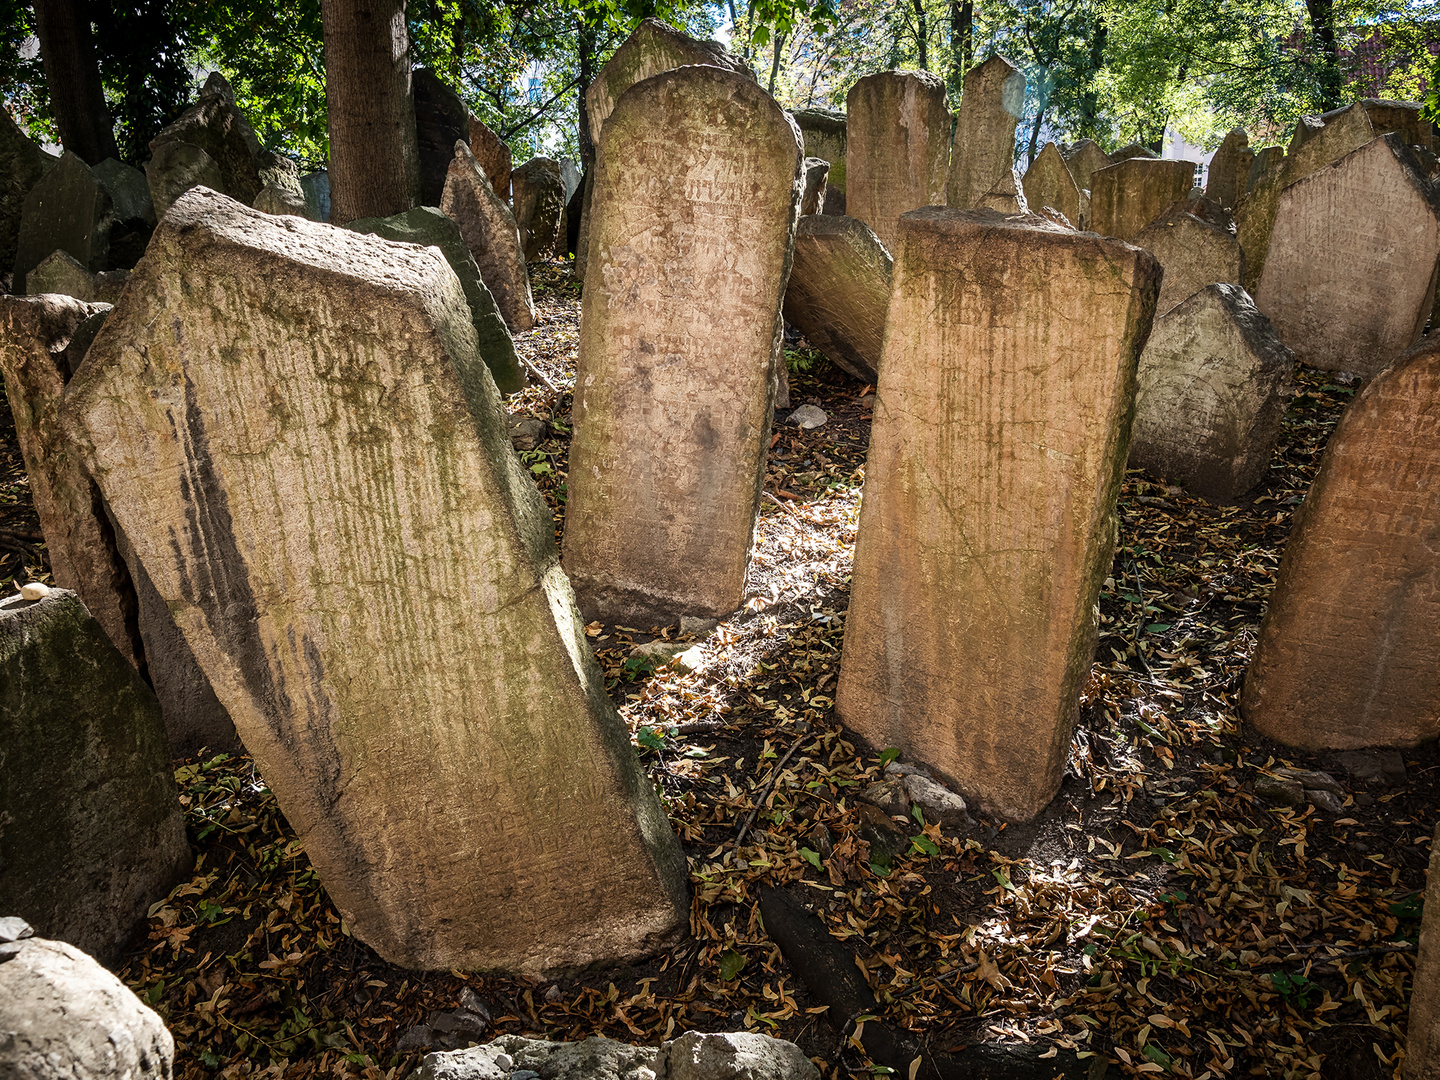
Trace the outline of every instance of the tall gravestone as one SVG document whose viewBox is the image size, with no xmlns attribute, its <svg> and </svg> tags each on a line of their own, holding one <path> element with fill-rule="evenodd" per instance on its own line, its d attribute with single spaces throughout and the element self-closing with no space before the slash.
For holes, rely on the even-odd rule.
<svg viewBox="0 0 1440 1080">
<path fill-rule="evenodd" d="M 644 627 L 673 623 L 682 615 L 722 617 L 739 607 L 762 482 L 772 393 L 783 330 L 781 313 L 799 208 L 802 155 L 798 131 L 785 113 L 751 79 L 717 67 L 689 66 L 651 77 L 627 92 L 602 131 L 593 205 L 591 264 L 583 300 L 563 556 L 585 616 Z"/>
<path fill-rule="evenodd" d="M 146 175 L 140 170 L 108 157 L 90 169 L 92 174 L 105 189 L 111 198 L 114 223 L 110 232 L 108 258 L 111 267 L 127 269 L 132 268 L 142 254 L 156 222 L 152 197 Z"/>
<path fill-rule="evenodd" d="M 1093 174 L 1100 169 L 1107 167 L 1116 162 L 1109 155 L 1105 154 L 1093 140 L 1083 138 L 1062 155 L 1078 187 L 1083 192 L 1091 191 Z"/>
<path fill-rule="evenodd" d="M 1331 436 L 1299 520 L 1289 538 L 1244 687 L 1241 706 L 1245 719 L 1265 736 L 1293 746 L 1338 749 L 1418 745 L 1440 736 L 1440 564 L 1434 555 L 1440 539 L 1440 348 L 1433 342 L 1416 348 L 1365 387 L 1349 405 Z"/>
<path fill-rule="evenodd" d="M 793 110 L 791 115 L 802 134 L 806 156 L 819 158 L 830 162 L 830 171 L 827 181 L 828 188 L 833 189 L 843 195 L 846 183 L 846 116 L 842 112 L 816 108 Z"/>
<path fill-rule="evenodd" d="M 20 130 L 7 109 L 0 105 L 0 273 L 14 266 L 24 199 L 56 161 Z"/>
<path fill-rule="evenodd" d="M 784 317 L 833 363 L 856 378 L 872 383 L 877 380 L 890 292 L 893 259 L 866 224 L 850 217 L 826 215 L 801 218 L 796 233 L 794 260 L 784 298 Z"/>
<path fill-rule="evenodd" d="M 469 148 L 457 140 L 441 203 L 441 210 L 457 223 L 485 284 L 512 333 L 533 328 L 537 319 L 518 227 L 510 208 L 494 190 Z"/>
<path fill-rule="evenodd" d="M 24 200 L 18 235 L 12 288 L 18 293 L 26 292 L 26 274 L 57 249 L 66 252 L 91 271 L 106 269 L 110 231 L 114 221 L 110 196 L 85 163 L 75 153 L 67 152 L 56 165 L 49 169 Z"/>
<path fill-rule="evenodd" d="M 1233 210 L 1248 187 L 1250 168 L 1254 158 L 1254 151 L 1250 149 L 1248 137 L 1242 128 L 1233 128 L 1224 138 L 1210 161 L 1205 189 L 1207 197 L 1225 207 Z"/>
<path fill-rule="evenodd" d="M 551 158 L 537 157 L 513 170 L 511 178 L 514 214 L 526 263 L 552 257 L 556 254 L 558 237 L 565 204 L 565 194 L 558 163 Z"/>
<path fill-rule="evenodd" d="M 1041 208 L 1049 206 L 1063 214 L 1070 223 L 1078 228 L 1083 227 L 1082 200 L 1081 193 L 1056 144 L 1049 141 L 1026 172 L 1023 181 L 1023 188 L 1028 207 L 1037 214 Z"/>
<path fill-rule="evenodd" d="M 987 196 L 1000 190 L 1013 195 L 1013 175 L 1015 164 L 1015 129 L 1023 112 L 1026 88 L 1024 75 L 1005 58 L 997 54 L 966 72 L 949 166 L 946 204 L 955 209 L 970 209 L 983 205 Z"/>
<path fill-rule="evenodd" d="M 289 218 L 273 219 L 208 191 L 189 191 L 174 204 L 65 398 L 68 423 L 95 476 L 349 927 L 389 961 L 409 968 L 544 971 L 636 959 L 686 927 L 685 860 L 603 687 L 554 546 L 551 517 L 510 446 L 499 398 L 477 355 L 475 332 L 461 285 L 439 252 Z"/>
<path fill-rule="evenodd" d="M 800 213 L 803 217 L 822 213 L 829 170 L 829 163 L 821 159 L 806 156 L 803 167 L 803 193 Z"/>
<path fill-rule="evenodd" d="M 1440 1080 L 1440 826 L 1436 827 L 1432 840 L 1416 966 L 1412 985 L 1404 1080 Z"/>
<path fill-rule="evenodd" d="M 1202 218 L 1188 209 L 1192 204 L 1182 201 L 1136 235 L 1131 242 L 1152 252 L 1160 262 L 1165 272 L 1157 309 L 1162 314 L 1208 285 L 1218 283 L 1239 284 L 1243 279 L 1243 253 L 1235 236 L 1226 229 Z"/>
<path fill-rule="evenodd" d="M 469 126 L 469 148 L 490 183 L 495 195 L 505 202 L 509 203 L 513 162 L 511 148 L 500 136 L 477 118 L 471 116 Z"/>
<path fill-rule="evenodd" d="M 847 153 L 846 212 L 869 226 L 888 249 L 898 237 L 898 215 L 922 206 L 945 204 L 950 144 L 951 119 L 946 107 L 944 82 L 929 72 L 885 71 L 859 79 L 847 94 Z"/>
<path fill-rule="evenodd" d="M 1174 203 L 1186 198 L 1194 186 L 1194 163 L 1189 161 L 1162 160 L 1136 155 L 1093 173 L 1090 206 L 1090 228 L 1099 234 L 1130 241 Z"/>
<path fill-rule="evenodd" d="M 440 201 L 456 141 L 469 141 L 472 134 L 469 110 L 456 92 L 431 71 L 418 67 L 412 70 L 412 82 L 419 171 L 419 200 L 421 206 L 438 206 Z"/>
<path fill-rule="evenodd" d="M 1029 217 L 928 207 L 902 216 L 855 558 L 836 709 L 843 722 L 876 747 L 896 747 L 951 779 L 974 805 L 1005 818 L 1029 821 L 1059 788 L 1095 640 L 1095 606 L 1117 542 L 1116 504 L 1128 449 L 1137 360 L 1149 331 L 1161 271 L 1152 257 L 1140 249 Z"/>
<path fill-rule="evenodd" d="M 1375 375 L 1418 339 L 1431 315 L 1440 260 L 1440 199 L 1398 133 L 1375 139 L 1340 160 L 1287 187 L 1280 196 L 1255 299 L 1301 362 L 1313 367 Z"/>
</svg>

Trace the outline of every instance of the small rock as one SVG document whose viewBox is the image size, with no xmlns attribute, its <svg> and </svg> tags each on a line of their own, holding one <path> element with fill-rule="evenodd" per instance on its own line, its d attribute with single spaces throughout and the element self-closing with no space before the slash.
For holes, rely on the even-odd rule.
<svg viewBox="0 0 1440 1080">
<path fill-rule="evenodd" d="M 558 984 L 553 984 L 544 992 L 544 1000 L 548 1003 L 553 1004 L 561 1000 L 563 994 Z"/>
<path fill-rule="evenodd" d="M 428 1025 L 432 1031 L 447 1035 L 453 1035 L 478 1041 L 488 1026 L 484 1018 L 468 1010 L 458 1009 L 451 1011 L 437 1011 L 430 1014 Z"/>
<path fill-rule="evenodd" d="M 879 867 L 888 869 L 896 857 L 904 852 L 909 845 L 909 838 L 882 809 L 869 802 L 857 802 L 855 809 L 860 837 L 870 845 L 870 862 Z"/>
<path fill-rule="evenodd" d="M 820 1073 L 802 1050 L 793 1043 L 756 1032 L 743 1032 L 708 1034 L 691 1031 L 663 1045 L 655 1065 L 656 1080 L 820 1080 Z"/>
<path fill-rule="evenodd" d="M 909 812 L 909 799 L 901 782 L 893 780 L 886 780 L 869 785 L 858 794 L 859 799 L 882 810 L 889 816 L 906 816 Z"/>
<path fill-rule="evenodd" d="M 40 582 L 30 582 L 21 586 L 19 591 L 22 598 L 27 601 L 38 601 L 50 595 L 51 590 L 49 586 Z"/>
<path fill-rule="evenodd" d="M 0 918 L 0 943 L 16 942 L 33 936 L 33 929 L 24 919 L 14 916 Z"/>
<path fill-rule="evenodd" d="M 927 822 L 937 822 L 949 829 L 959 832 L 967 832 L 975 827 L 975 822 L 969 814 L 967 805 L 962 797 L 930 778 L 918 773 L 903 777 L 901 784 L 911 803 L 919 806 Z"/>
<path fill-rule="evenodd" d="M 798 426 L 805 430 L 812 430 L 825 424 L 828 419 L 827 414 L 817 406 L 809 404 L 798 407 L 787 419 L 787 422 Z"/>
<path fill-rule="evenodd" d="M 439 1041 L 434 1031 L 426 1025 L 415 1025 L 408 1029 L 397 1042 L 396 1053 L 421 1051 L 429 1049 L 437 1045 Z"/>
<path fill-rule="evenodd" d="M 541 420 L 531 417 L 516 417 L 511 420 L 509 426 L 509 434 L 513 447 L 518 451 L 527 451 L 532 450 L 543 440 L 547 425 Z"/>
<path fill-rule="evenodd" d="M 884 771 L 887 776 L 901 777 L 912 775 L 927 775 L 922 769 L 914 765 L 897 761 L 893 761 L 886 765 Z"/>
<path fill-rule="evenodd" d="M 1393 750 L 1368 750 L 1364 751 L 1346 751 L 1335 756 L 1353 781 L 1364 784 L 1381 784 L 1391 786 L 1398 786 L 1405 783 L 1407 775 L 1402 754 Z"/>
<path fill-rule="evenodd" d="M 805 844 L 820 855 L 822 859 L 827 859 L 833 854 L 833 838 L 825 823 L 818 823 L 804 836 Z"/>
<path fill-rule="evenodd" d="M 509 1054 L 501 1053 L 494 1057 L 494 1064 L 499 1068 L 508 1072 L 513 1068 L 514 1061 Z"/>
<path fill-rule="evenodd" d="M 652 658 L 659 662 L 666 662 L 687 651 L 690 646 L 683 643 L 679 643 L 658 640 L 633 646 L 629 653 L 630 657 Z"/>
<path fill-rule="evenodd" d="M 1353 798 L 1355 805 L 1361 807 L 1368 807 L 1376 804 L 1376 800 L 1374 796 L 1364 792 L 1359 792 Z"/>
<path fill-rule="evenodd" d="M 873 409 L 876 401 L 876 395 L 872 392 L 860 396 L 859 403 L 861 407 L 868 410 Z"/>
<path fill-rule="evenodd" d="M 460 1007 L 480 1017 L 488 1024 L 491 1020 L 491 1014 L 486 1004 L 471 987 L 466 986 L 461 990 L 458 1001 Z"/>
<path fill-rule="evenodd" d="M 674 662 L 687 671 L 699 671 L 705 666 L 705 653 L 703 647 L 699 645 L 695 645 L 677 654 Z"/>
<path fill-rule="evenodd" d="M 511 1080 L 539 1080 L 540 1074 L 532 1070 L 525 1070 L 521 1069 L 512 1071 L 510 1075 Z"/>
<path fill-rule="evenodd" d="M 1341 797 L 1326 789 L 1318 789 L 1306 788 L 1303 793 L 1310 803 L 1323 813 L 1338 815 L 1344 812 L 1344 805 Z"/>
<path fill-rule="evenodd" d="M 1280 768 L 1275 770 L 1278 775 L 1301 782 L 1302 788 L 1326 791 L 1338 796 L 1344 796 L 1345 791 L 1331 775 L 1325 772 L 1290 768 Z"/>
<path fill-rule="evenodd" d="M 680 629 L 682 634 L 693 636 L 703 636 L 714 630 L 719 625 L 719 620 L 714 618 L 682 616 L 680 620 Z"/>
<path fill-rule="evenodd" d="M 1253 789 L 1256 796 L 1267 801 L 1281 805 L 1298 806 L 1306 802 L 1304 791 L 1300 781 L 1267 776 L 1261 776 L 1255 780 Z"/>
</svg>

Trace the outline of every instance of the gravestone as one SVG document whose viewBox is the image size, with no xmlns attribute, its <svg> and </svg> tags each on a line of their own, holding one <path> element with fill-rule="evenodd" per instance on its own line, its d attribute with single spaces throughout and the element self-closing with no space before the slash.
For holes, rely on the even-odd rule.
<svg viewBox="0 0 1440 1080">
<path fill-rule="evenodd" d="M 847 94 L 847 147 L 846 206 L 848 214 L 866 223 L 888 249 L 898 234 L 898 215 L 921 206 L 945 204 L 951 128 L 943 80 L 929 72 L 885 71 L 859 79 Z"/>
<path fill-rule="evenodd" d="M 1311 748 L 1414 747 L 1440 736 L 1440 566 L 1434 557 L 1440 522 L 1440 350 L 1434 341 L 1411 351 L 1357 394 L 1330 436 L 1318 473 L 1287 543 L 1242 694 L 1242 715 L 1261 734 L 1288 745 Z"/>
<path fill-rule="evenodd" d="M 1174 203 L 1185 198 L 1194 186 L 1194 163 L 1189 161 L 1162 160 L 1138 156 L 1124 159 L 1093 174 L 1090 207 L 1090 229 L 1102 235 L 1130 241 Z"/>
<path fill-rule="evenodd" d="M 632 960 L 669 941 L 687 925 L 686 861 L 607 696 L 554 547 L 551 516 L 509 445 L 501 403 L 477 356 L 474 329 L 461 285 L 439 252 L 296 219 L 268 217 L 212 192 L 188 191 L 172 208 L 66 396 L 67 424 L 159 593 L 166 601 L 349 928 L 388 961 L 412 969 L 498 969 L 531 973 Z M 196 277 L 208 283 L 202 298 L 188 288 Z"/>
<path fill-rule="evenodd" d="M 306 174 L 300 177 L 300 183 L 308 209 L 307 217 L 315 221 L 329 223 L 331 214 L 330 188 L 328 171 L 323 170 Z"/>
<path fill-rule="evenodd" d="M 49 293 L 63 294 L 82 301 L 112 304 L 123 290 L 130 271 L 121 270 L 93 273 L 64 251 L 55 251 L 27 275 L 27 294 L 33 296 Z"/>
<path fill-rule="evenodd" d="M 1415 972 L 1412 984 L 1404 1080 L 1440 1080 L 1440 826 L 1436 827 L 1432 840 Z"/>
<path fill-rule="evenodd" d="M 44 151 L 21 131 L 7 110 L 0 104 L 0 272 L 15 266 L 18 236 L 25 198 L 56 160 Z"/>
<path fill-rule="evenodd" d="M 1283 147 L 1275 146 L 1268 146 L 1256 151 L 1252 161 L 1247 186 L 1247 191 L 1254 186 L 1257 180 L 1271 169 L 1282 162 L 1285 156 L 1285 151 Z"/>
<path fill-rule="evenodd" d="M 890 290 L 893 259 L 866 224 L 852 217 L 826 216 L 802 217 L 797 228 L 793 263 L 784 299 L 784 318 L 803 333 L 812 345 L 825 354 L 836 366 L 862 381 L 873 383 L 877 380 Z"/>
<path fill-rule="evenodd" d="M 1287 187 L 1280 196 L 1255 301 L 1302 363 L 1312 367 L 1375 375 L 1420 338 L 1432 311 L 1440 249 L 1440 198 L 1420 173 L 1418 163 L 1397 132 L 1373 140 L 1335 163 Z"/>
<path fill-rule="evenodd" d="M 538 156 L 513 171 L 511 179 L 514 214 L 526 263 L 552 257 L 556 254 L 556 240 L 565 204 L 564 190 L 557 161 Z"/>
<path fill-rule="evenodd" d="M 1423 107 L 1420 103 L 1378 99 L 1360 99 L 1349 105 L 1345 105 L 1322 114 L 1301 117 L 1292 136 L 1288 152 L 1293 153 L 1323 131 L 1323 129 L 1353 107 L 1364 111 L 1376 136 L 1395 131 L 1401 134 L 1404 142 L 1409 145 L 1416 145 L 1433 152 L 1438 149 L 1435 126 L 1423 117 Z"/>
<path fill-rule="evenodd" d="M 1109 154 L 1112 163 L 1116 163 L 1137 158 L 1157 159 L 1158 155 L 1140 142 L 1132 142 Z"/>
<path fill-rule="evenodd" d="M 412 80 L 419 166 L 419 201 L 422 206 L 439 206 L 454 148 L 456 141 L 469 141 L 471 130 L 469 111 L 456 92 L 444 83 L 432 72 L 422 67 L 412 70 Z"/>
<path fill-rule="evenodd" d="M 799 208 L 802 156 L 798 130 L 766 92 L 748 78 L 718 67 L 689 66 L 656 75 L 628 91 L 602 131 L 595 184 L 588 281 L 584 290 L 563 556 L 585 616 L 644 627 L 674 623 L 680 616 L 718 617 L 736 610 L 742 599 L 747 557 L 761 495 L 773 390 L 783 331 L 781 312 Z"/>
<path fill-rule="evenodd" d="M 524 388 L 526 380 L 509 331 L 455 222 L 433 207 L 419 207 L 387 218 L 355 219 L 345 226 L 352 231 L 379 236 L 391 241 L 438 247 L 459 280 L 470 309 L 480 356 L 489 370 L 500 393 L 508 395 Z"/>
<path fill-rule="evenodd" d="M 846 216 L 846 198 L 844 192 L 827 183 L 824 202 L 821 211 L 824 215 L 839 216 Z"/>
<path fill-rule="evenodd" d="M 806 157 L 803 165 L 804 185 L 800 212 L 802 216 L 819 214 L 822 208 L 829 170 L 829 163 L 818 158 Z"/>
<path fill-rule="evenodd" d="M 1248 137 L 1242 128 L 1233 128 L 1224 138 L 1210 161 L 1205 194 L 1222 206 L 1233 210 L 1248 187 L 1250 170 L 1254 157 L 1254 151 L 1250 149 Z"/>
<path fill-rule="evenodd" d="M 18 593 L 0 600 L 0 728 L 5 768 L 0 771 L 0 867 L 0 909 L 26 920 L 44 937 L 59 938 L 114 965 L 133 939 L 151 904 L 164 898 L 187 874 L 192 864 L 160 710 L 153 693 L 72 591 L 53 589 L 40 600 L 24 600 Z"/>
<path fill-rule="evenodd" d="M 1264 480 L 1278 438 L 1293 367 L 1293 356 L 1276 335 L 1270 323 L 1238 284 L 1211 284 L 1157 318 L 1139 365 L 1135 415 L 1129 464 L 1213 502 L 1229 503 Z"/>
<path fill-rule="evenodd" d="M 997 54 L 965 73 L 946 187 L 946 204 L 955 209 L 970 209 L 981 205 L 986 196 L 1008 181 L 1015 164 L 1015 129 L 1024 110 L 1025 77 L 1011 62 Z"/>
<path fill-rule="evenodd" d="M 535 326 L 536 315 L 518 228 L 509 206 L 497 195 L 468 147 L 457 140 L 441 203 L 441 210 L 456 223 L 478 266 L 482 279 L 512 333 L 531 329 Z"/>
<path fill-rule="evenodd" d="M 583 174 L 577 162 L 572 159 L 562 158 L 558 163 L 567 207 L 579 188 L 583 178 Z"/>
<path fill-rule="evenodd" d="M 1096 602 L 1110 566 L 1117 534 L 1116 503 L 1128 450 L 1137 358 L 1149 332 L 1161 270 L 1150 254 L 1122 243 L 1061 228 L 1035 217 L 931 207 L 903 215 L 869 454 L 836 706 L 837 717 L 875 747 L 900 747 L 906 759 L 929 764 L 986 812 L 1017 821 L 1035 818 L 1059 788 L 1096 637 Z"/>
<path fill-rule="evenodd" d="M 1049 141 L 1026 171 L 1023 182 L 1024 193 L 1029 209 L 1038 213 L 1041 208 L 1049 206 L 1063 214 L 1067 220 L 1078 227 L 1082 227 L 1081 193 L 1056 144 Z"/>
<path fill-rule="evenodd" d="M 1067 166 L 1078 188 L 1083 192 L 1091 191 L 1093 173 L 1115 163 L 1115 159 L 1104 153 L 1092 139 L 1082 139 L 1063 154 Z"/>
<path fill-rule="evenodd" d="M 308 218 L 310 214 L 309 201 L 303 191 L 290 191 L 267 184 L 253 202 L 253 207 L 266 213 L 274 215 Z"/>
<path fill-rule="evenodd" d="M 1208 285 L 1216 283 L 1239 284 L 1243 279 L 1243 256 L 1238 240 L 1228 231 L 1188 211 L 1189 203 L 1182 201 L 1136 235 L 1132 242 L 1154 254 L 1165 270 L 1156 312 L 1162 314 Z"/>
<path fill-rule="evenodd" d="M 471 116 L 469 127 L 469 148 L 491 185 L 493 191 L 504 202 L 509 203 L 513 160 L 511 147 L 478 118 Z"/>
<path fill-rule="evenodd" d="M 819 158 L 830 162 L 830 171 L 827 183 L 829 188 L 843 194 L 845 190 L 846 116 L 841 112 L 818 108 L 807 108 L 792 111 L 791 115 L 802 134 L 806 156 Z"/>
<path fill-rule="evenodd" d="M 201 186 L 218 191 L 225 186 L 217 163 L 200 147 L 184 142 L 169 142 L 156 147 L 151 157 L 144 165 L 156 214 L 162 217 L 177 198 L 191 188 Z"/>
<path fill-rule="evenodd" d="M 90 270 L 97 271 L 106 267 L 110 232 L 114 222 L 110 197 L 83 160 L 68 151 L 41 179 L 24 199 L 19 230 L 12 288 L 17 294 L 26 292 L 26 274 L 57 249 L 65 251 Z"/>
<path fill-rule="evenodd" d="M 139 260 L 153 230 L 156 219 L 147 178 L 142 171 L 108 157 L 90 170 L 111 197 L 114 223 L 110 231 L 108 261 L 112 268 L 130 269 Z"/>
</svg>

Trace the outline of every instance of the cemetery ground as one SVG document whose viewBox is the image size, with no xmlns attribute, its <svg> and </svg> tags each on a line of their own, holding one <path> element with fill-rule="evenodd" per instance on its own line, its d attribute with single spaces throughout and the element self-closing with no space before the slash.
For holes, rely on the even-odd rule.
<svg viewBox="0 0 1440 1080">
<path fill-rule="evenodd" d="M 1034 824 L 943 827 L 916 809 L 902 827 L 858 799 L 893 756 L 848 738 L 832 714 L 869 424 L 868 390 L 802 346 L 789 347 L 792 407 L 817 403 L 831 419 L 809 432 L 777 419 L 744 609 L 708 634 L 593 624 L 586 631 L 691 862 L 691 938 L 645 965 L 549 981 L 394 969 L 346 932 L 263 781 L 245 757 L 177 761 L 177 774 L 197 860 L 193 878 L 152 910 L 147 936 L 121 974 L 175 1033 L 177 1076 L 404 1077 L 420 1060 L 418 1025 L 478 1042 L 506 1032 L 568 1040 L 595 1034 L 652 1044 L 686 1030 L 756 1029 L 796 1041 L 832 1077 L 881 1072 L 834 1024 L 843 1025 L 767 936 L 759 905 L 762 886 L 779 887 L 817 914 L 875 992 L 880 1008 L 859 1022 L 907 1029 L 935 1054 L 1002 1042 L 1081 1077 L 1102 1057 L 1115 1075 L 1398 1077 L 1428 846 L 1440 801 L 1440 756 L 1435 747 L 1360 761 L 1271 745 L 1238 723 L 1239 687 L 1291 522 L 1316 471 L 1327 435 L 1357 387 L 1301 368 L 1269 478 L 1237 506 L 1213 506 L 1130 473 L 1121 496 L 1121 542 L 1101 602 L 1101 633 L 1062 792 Z M 551 381 L 508 399 L 513 417 L 541 421 L 535 448 L 519 451 L 562 525 L 579 291 L 559 263 L 533 268 L 539 326 L 516 337 L 518 350 Z M 7 408 L 0 411 L 0 588 L 45 573 L 44 554 Z M 1328 771 L 1335 789 L 1287 805 L 1283 767 Z"/>
</svg>

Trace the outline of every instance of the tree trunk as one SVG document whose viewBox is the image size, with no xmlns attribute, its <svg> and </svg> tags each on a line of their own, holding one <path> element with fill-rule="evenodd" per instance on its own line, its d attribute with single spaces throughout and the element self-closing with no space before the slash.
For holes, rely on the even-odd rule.
<svg viewBox="0 0 1440 1080">
<path fill-rule="evenodd" d="M 332 193 L 332 222 L 340 226 L 356 218 L 394 215 L 416 206 L 419 183 L 418 153 L 404 0 L 322 0 L 330 145 L 329 173 Z"/>
<path fill-rule="evenodd" d="M 1108 35 L 1108 26 L 1103 17 L 1096 17 L 1089 40 L 1089 58 L 1086 88 L 1079 96 L 1079 121 L 1076 133 L 1082 138 L 1090 138 L 1099 141 L 1097 137 L 1102 134 L 1099 119 L 1099 94 L 1094 88 L 1094 80 L 1104 63 L 1104 56 Z"/>
<path fill-rule="evenodd" d="M 768 93 L 773 96 L 780 66 L 781 57 L 784 35 L 777 32 L 773 39 L 772 65 L 769 80 Z"/>
<path fill-rule="evenodd" d="M 1327 111 L 1341 106 L 1343 94 L 1343 76 L 1340 67 L 1334 17 L 1333 0 L 1306 0 L 1306 6 L 1311 22 L 1313 32 L 1322 52 L 1323 62 L 1319 74 L 1320 111 Z"/>
<path fill-rule="evenodd" d="M 924 0 L 912 0 L 913 7 L 917 22 L 918 57 L 920 69 L 928 72 L 928 33 L 926 15 L 924 8 Z"/>
<path fill-rule="evenodd" d="M 595 76 L 595 66 L 597 33 L 589 15 L 589 8 L 582 7 L 578 14 L 577 55 L 579 71 L 578 110 L 578 147 L 583 171 L 587 171 L 593 167 L 595 159 L 595 133 L 591 132 L 587 104 L 587 91 Z"/>
<path fill-rule="evenodd" d="M 964 76 L 973 63 L 973 40 L 974 0 L 950 0 L 951 49 L 952 53 L 951 89 L 958 94 L 962 89 Z"/>
<path fill-rule="evenodd" d="M 53 110 L 64 148 L 75 153 L 88 164 L 95 165 L 107 158 L 119 156 L 111 119 L 106 107 L 93 39 L 88 0 L 35 0 L 36 32 L 40 42 L 42 59 Z"/>
<path fill-rule="evenodd" d="M 1040 132 L 1047 109 L 1046 105 L 1042 104 L 1038 108 L 1028 145 L 1027 167 L 1033 163 L 1036 157 L 1038 136 Z"/>
</svg>

